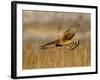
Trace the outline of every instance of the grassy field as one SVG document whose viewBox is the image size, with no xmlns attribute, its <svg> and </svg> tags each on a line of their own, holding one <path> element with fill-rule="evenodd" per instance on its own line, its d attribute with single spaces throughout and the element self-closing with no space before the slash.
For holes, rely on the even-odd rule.
<svg viewBox="0 0 100 80">
<path fill-rule="evenodd" d="M 88 66 L 92 65 L 90 63 L 90 46 L 88 45 L 89 43 L 88 41 L 84 41 L 84 44 L 82 41 L 80 44 L 77 48 L 73 50 L 69 50 L 65 47 L 61 47 L 57 48 L 56 47 L 51 49 L 44 50 L 38 49 L 34 49 L 32 45 L 35 45 L 33 44 L 31 43 L 33 42 L 27 42 L 24 44 L 23 55 L 23 69 L 29 69 L 44 68 L 53 68 L 68 67 L 75 67 L 84 66 Z"/>
<path fill-rule="evenodd" d="M 86 66 L 90 66 L 91 60 L 91 50 L 90 46 L 91 28 L 91 20 L 90 16 L 92 16 L 88 13 L 76 13 L 70 12 L 66 13 L 60 12 L 55 12 L 49 11 L 51 12 L 41 11 L 29 11 L 25 10 L 27 11 L 23 11 L 23 58 L 22 59 L 23 63 L 23 69 L 28 69 L 45 68 L 53 68 L 70 67 L 75 67 Z M 75 22 L 77 22 L 80 24 L 80 28 L 79 28 L 77 33 L 75 35 L 73 40 L 78 40 L 80 41 L 80 45 L 76 48 L 74 50 L 70 50 L 65 46 L 64 46 L 57 48 L 56 47 L 47 49 L 45 50 L 40 49 L 40 46 L 46 43 L 47 42 L 52 41 L 56 41 L 54 40 L 59 39 L 59 35 L 63 35 L 66 30 Z"/>
</svg>

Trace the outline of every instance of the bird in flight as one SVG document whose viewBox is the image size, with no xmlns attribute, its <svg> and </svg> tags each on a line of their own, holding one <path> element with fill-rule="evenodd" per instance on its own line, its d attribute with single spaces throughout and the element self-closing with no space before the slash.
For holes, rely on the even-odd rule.
<svg viewBox="0 0 100 80">
<path fill-rule="evenodd" d="M 40 48 L 44 50 L 44 49 L 48 49 L 49 47 L 47 46 L 52 45 L 54 45 L 56 47 L 67 46 L 67 48 L 72 50 L 76 48 L 79 44 L 79 40 L 75 41 L 72 41 L 72 39 L 75 35 L 78 30 L 78 28 L 81 26 L 77 23 L 75 23 L 71 25 L 64 33 L 60 38 L 54 41 L 49 42 L 41 46 Z"/>
</svg>

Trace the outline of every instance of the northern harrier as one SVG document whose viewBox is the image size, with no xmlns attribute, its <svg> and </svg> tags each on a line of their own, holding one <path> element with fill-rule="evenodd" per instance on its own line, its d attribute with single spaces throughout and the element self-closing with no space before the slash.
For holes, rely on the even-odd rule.
<svg viewBox="0 0 100 80">
<path fill-rule="evenodd" d="M 51 44 L 55 45 L 55 47 L 67 46 L 69 50 L 70 49 L 75 49 L 79 44 L 79 40 L 75 41 L 70 40 L 74 37 L 74 36 L 80 26 L 78 23 L 75 23 L 69 27 L 64 33 L 62 37 L 54 41 L 52 41 L 41 46 L 41 49 L 47 49 L 48 47 L 48 45 L 53 45 Z"/>
</svg>

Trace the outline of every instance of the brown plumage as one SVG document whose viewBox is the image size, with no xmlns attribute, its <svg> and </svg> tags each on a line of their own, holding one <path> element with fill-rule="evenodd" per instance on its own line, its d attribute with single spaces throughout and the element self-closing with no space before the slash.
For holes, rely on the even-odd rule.
<svg viewBox="0 0 100 80">
<path fill-rule="evenodd" d="M 48 47 L 46 46 L 53 44 L 57 47 L 63 46 L 67 46 L 69 50 L 70 49 L 75 49 L 79 44 L 79 40 L 75 41 L 71 41 L 71 40 L 74 36 L 80 26 L 78 23 L 75 23 L 69 27 L 65 32 L 62 37 L 54 41 L 52 41 L 41 46 L 41 49 L 47 49 Z"/>
</svg>

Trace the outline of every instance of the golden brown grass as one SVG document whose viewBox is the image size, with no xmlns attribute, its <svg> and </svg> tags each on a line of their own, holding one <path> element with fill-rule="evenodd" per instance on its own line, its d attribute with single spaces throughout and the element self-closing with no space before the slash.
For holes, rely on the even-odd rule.
<svg viewBox="0 0 100 80">
<path fill-rule="evenodd" d="M 22 60 L 23 62 L 23 66 L 22 64 L 23 69 L 28 69 L 45 68 L 53 68 L 70 67 L 75 67 L 86 66 L 90 66 L 91 61 L 90 60 L 91 56 L 90 43 L 90 35 L 91 31 L 90 26 L 91 21 L 90 14 L 88 13 L 76 13 L 70 12 L 66 13 L 60 12 L 54 12 L 36 11 L 29 11 L 25 10 L 27 11 L 23 11 L 23 56 Z M 41 50 L 40 47 L 42 44 L 43 46 L 42 41 L 46 42 L 53 41 L 54 41 L 60 37 L 60 35 L 64 35 L 63 34 L 69 27 L 69 26 L 73 24 L 75 22 L 76 22 L 80 23 L 80 27 L 78 31 L 75 35 L 75 40 L 79 40 L 80 41 L 80 45 L 76 48 L 73 50 L 68 50 L 67 47 L 64 46 L 57 48 L 56 47 L 44 50 Z"/>
<path fill-rule="evenodd" d="M 39 49 L 39 46 L 38 49 L 34 50 L 36 49 L 33 49 L 32 44 L 31 42 L 26 42 L 24 43 L 23 56 L 23 69 L 29 69 L 44 68 L 54 68 L 69 67 L 75 67 L 84 66 L 88 66 L 92 65 L 90 63 L 90 46 L 88 41 L 83 41 L 83 42 L 81 41 L 79 46 L 77 48 L 73 50 L 69 50 L 65 47 L 61 47 L 57 48 L 56 47 L 51 49 L 43 50 Z"/>
</svg>

